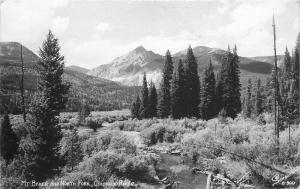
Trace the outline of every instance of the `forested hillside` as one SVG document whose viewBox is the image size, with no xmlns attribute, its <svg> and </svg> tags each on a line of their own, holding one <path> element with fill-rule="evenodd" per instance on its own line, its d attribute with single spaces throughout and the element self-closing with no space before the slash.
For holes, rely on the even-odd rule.
<svg viewBox="0 0 300 189">
<path fill-rule="evenodd" d="M 109 80 L 91 76 L 77 71 L 71 68 L 65 70 L 63 77 L 64 81 L 72 84 L 70 91 L 70 98 L 66 107 L 66 111 L 79 111 L 79 105 L 84 98 L 89 101 L 92 110 L 110 110 L 128 108 L 138 87 L 131 87 L 123 86 L 120 84 Z M 0 42 L 0 83 L 1 89 L 0 93 L 1 97 L 1 107 L 0 112 L 7 110 L 13 113 L 21 113 L 20 105 L 21 101 L 20 92 L 22 74 L 21 51 L 21 44 L 14 42 L 4 43 Z M 38 74 L 38 65 L 37 67 L 38 56 L 28 49 L 23 46 L 22 51 L 24 66 L 24 88 L 27 103 L 36 90 L 39 77 Z"/>
</svg>

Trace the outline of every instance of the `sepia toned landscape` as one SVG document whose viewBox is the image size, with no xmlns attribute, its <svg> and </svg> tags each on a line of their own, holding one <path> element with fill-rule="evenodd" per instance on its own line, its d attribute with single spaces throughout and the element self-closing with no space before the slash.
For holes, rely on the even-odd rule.
<svg viewBox="0 0 300 189">
<path fill-rule="evenodd" d="M 285 0 L 273 0 L 249 2 L 237 0 L 203 1 L 149 1 L 43 0 L 0 0 L 0 80 L 1 188 L 57 188 L 61 189 L 116 188 L 202 189 L 255 188 L 300 188 L 300 134 L 299 119 L 300 7 L 300 2 Z M 19 12 L 21 16 L 13 14 Z"/>
</svg>

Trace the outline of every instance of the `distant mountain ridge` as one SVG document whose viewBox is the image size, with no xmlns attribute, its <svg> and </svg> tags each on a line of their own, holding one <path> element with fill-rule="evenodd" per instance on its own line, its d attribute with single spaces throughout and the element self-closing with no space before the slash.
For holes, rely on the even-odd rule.
<svg viewBox="0 0 300 189">
<path fill-rule="evenodd" d="M 21 44 L 17 42 L 0 42 L 0 68 L 1 68 L 0 72 L 4 75 L 16 74 L 20 74 L 21 70 Z M 103 84 L 112 85 L 110 84 L 120 85 L 112 81 L 105 79 L 84 74 L 83 72 L 89 70 L 87 69 L 76 66 L 65 67 L 65 72 L 63 76 L 65 80 L 76 85 L 83 85 L 92 84 L 105 85 Z M 22 46 L 23 58 L 24 62 L 25 76 L 32 79 L 36 78 L 38 74 L 38 70 L 37 64 L 39 57 L 30 50 L 24 46 Z M 31 80 L 29 81 L 25 80 L 25 82 L 31 82 L 36 83 Z"/>
<path fill-rule="evenodd" d="M 124 86 L 117 82 L 106 79 L 85 74 L 89 70 L 76 66 L 65 67 L 63 76 L 63 80 L 71 84 L 71 89 L 69 95 L 69 100 L 67 104 L 67 111 L 78 111 L 79 103 L 82 99 L 87 99 L 92 110 L 111 110 L 116 109 L 129 108 L 134 98 L 136 98 L 136 91 L 140 89 L 135 87 Z M 0 114 L 4 107 L 11 107 L 13 112 L 20 107 L 16 101 L 20 96 L 21 66 L 21 44 L 17 42 L 8 42 L 6 43 L 0 42 Z M 24 87 L 26 94 L 31 95 L 36 91 L 39 77 L 38 66 L 37 64 L 39 57 L 30 50 L 24 46 L 22 46 L 24 65 Z M 4 103 L 9 103 L 4 106 Z"/>
<path fill-rule="evenodd" d="M 67 66 L 66 69 L 74 71 L 81 73 L 87 74 L 86 73 L 90 70 L 79 66 L 73 65 L 69 66 Z"/>
<path fill-rule="evenodd" d="M 164 62 L 164 56 L 155 53 L 149 50 L 146 50 L 144 47 L 140 46 L 135 49 L 115 59 L 111 62 L 107 64 L 101 65 L 87 72 L 87 74 L 108 79 L 113 81 L 117 81 L 123 84 L 131 86 L 140 85 L 142 80 L 142 73 L 146 72 L 148 79 L 154 81 L 157 85 L 161 79 L 162 70 Z M 265 76 L 271 73 L 272 65 L 272 57 L 266 57 L 256 57 L 252 58 L 246 57 L 240 57 L 240 67 L 242 72 L 241 77 L 245 76 L 250 77 L 253 75 L 253 77 L 258 77 Z M 211 60 L 216 70 L 220 67 L 222 62 L 222 58 L 226 55 L 226 51 L 221 49 L 215 48 L 211 48 L 203 46 L 198 46 L 193 48 L 193 51 L 198 63 L 198 69 L 199 73 L 203 72 L 204 68 L 208 63 L 210 59 Z M 176 65 L 180 59 L 184 60 L 186 55 L 186 50 L 183 50 L 172 55 L 174 64 Z M 282 56 L 279 56 L 279 62 L 283 61 Z"/>
</svg>

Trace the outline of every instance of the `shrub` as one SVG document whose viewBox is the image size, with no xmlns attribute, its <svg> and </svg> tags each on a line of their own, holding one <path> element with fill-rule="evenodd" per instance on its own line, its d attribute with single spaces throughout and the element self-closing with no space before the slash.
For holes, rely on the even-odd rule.
<svg viewBox="0 0 300 189">
<path fill-rule="evenodd" d="M 86 126 L 90 128 L 95 132 L 96 132 L 98 128 L 102 127 L 102 122 L 103 124 L 102 120 L 94 120 L 90 117 L 89 117 L 85 119 L 86 125 Z"/>
<path fill-rule="evenodd" d="M 99 151 L 88 158 L 81 162 L 79 166 L 79 170 L 91 173 L 95 175 L 97 177 L 103 177 L 103 175 L 105 175 L 109 176 L 112 174 L 116 174 L 120 173 L 118 168 L 124 161 L 124 155 L 122 154 L 117 153 L 113 151 Z"/>
<path fill-rule="evenodd" d="M 102 132 L 96 137 L 90 138 L 84 141 L 82 145 L 83 152 L 85 156 L 90 156 L 94 153 L 98 152 L 102 150 L 107 150 L 111 141 L 112 135 L 117 133 L 115 132 Z"/>
<path fill-rule="evenodd" d="M 73 170 L 74 167 L 82 160 L 83 156 L 82 148 L 81 147 L 82 139 L 78 134 L 78 132 L 76 128 L 71 128 L 65 135 L 62 139 L 61 142 L 61 154 L 64 160 L 65 160 L 66 166 L 71 168 Z"/>
<path fill-rule="evenodd" d="M 122 174 L 123 175 L 130 179 L 137 180 L 146 180 L 146 182 L 148 178 L 152 176 L 153 177 L 155 173 L 154 169 L 153 164 L 149 158 L 148 156 L 137 156 L 130 158 L 126 159 L 124 163 L 120 166 L 120 171 Z"/>
<path fill-rule="evenodd" d="M 106 177 L 98 178 L 93 174 L 88 172 L 82 171 L 75 171 L 77 172 L 66 173 L 61 179 L 57 180 L 60 181 L 60 180 L 69 182 L 70 184 L 69 186 L 66 185 L 61 188 L 66 189 L 89 189 L 92 187 L 90 186 L 86 186 L 79 184 L 84 182 L 92 184 L 93 183 L 96 181 L 100 181 L 101 182 L 106 181 L 107 178 Z M 76 184 L 71 184 L 73 183 L 75 183 Z M 56 182 L 58 181 L 53 181 Z"/>
<path fill-rule="evenodd" d="M 109 149 L 113 150 L 117 150 L 119 152 L 123 152 L 127 154 L 135 154 L 137 149 L 136 148 L 136 147 L 127 137 L 122 134 L 115 134 L 111 139 L 111 141 L 109 145 Z"/>
</svg>

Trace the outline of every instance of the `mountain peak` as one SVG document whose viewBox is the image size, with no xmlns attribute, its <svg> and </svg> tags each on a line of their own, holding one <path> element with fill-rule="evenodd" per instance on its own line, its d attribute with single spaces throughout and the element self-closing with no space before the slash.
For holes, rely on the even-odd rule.
<svg viewBox="0 0 300 189">
<path fill-rule="evenodd" d="M 0 59 L 3 61 L 0 61 L 0 63 L 5 60 L 8 59 L 16 61 L 20 61 L 21 50 L 21 46 L 22 46 L 22 50 L 23 56 L 25 62 L 35 62 L 38 60 L 38 56 L 36 55 L 30 50 L 20 43 L 18 42 L 0 42 Z"/>
<path fill-rule="evenodd" d="M 134 52 L 139 53 L 147 51 L 146 50 L 143 46 L 139 46 L 133 50 Z"/>
</svg>

